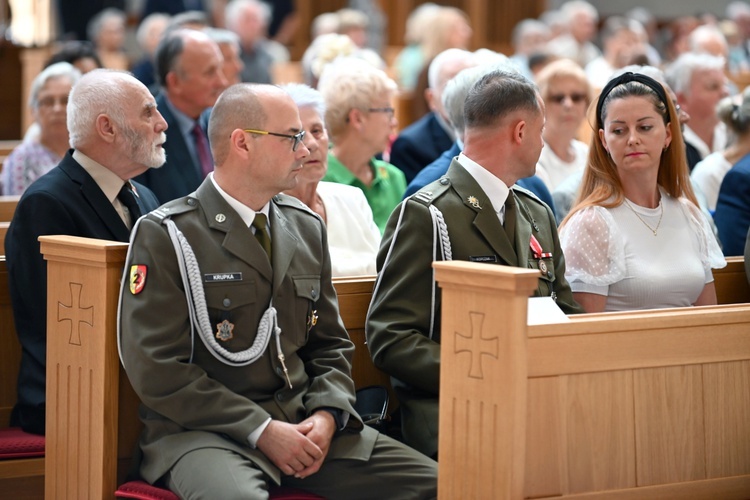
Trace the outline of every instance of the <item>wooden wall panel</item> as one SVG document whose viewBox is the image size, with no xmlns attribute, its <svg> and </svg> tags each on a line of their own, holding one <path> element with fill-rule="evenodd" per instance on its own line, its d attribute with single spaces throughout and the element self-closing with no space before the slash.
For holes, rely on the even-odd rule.
<svg viewBox="0 0 750 500">
<path fill-rule="evenodd" d="M 703 365 L 703 389 L 705 409 L 706 453 L 706 472 L 708 478 L 750 474 L 750 431 L 747 425 L 750 420 L 750 361 L 740 361 L 731 363 Z M 721 411 L 720 408 L 729 408 L 729 411 Z"/>
<path fill-rule="evenodd" d="M 518 21 L 530 17 L 538 17 L 546 8 L 547 4 L 546 0 L 533 0 L 522 2 L 510 0 L 432 0 L 437 4 L 456 7 L 465 11 L 469 16 L 474 33 L 472 39 L 472 49 L 486 47 L 506 53 L 512 48 L 510 44 L 512 30 Z M 310 24 L 313 18 L 322 13 L 335 11 L 347 5 L 347 0 L 297 0 L 297 7 L 300 18 L 300 26 L 291 49 L 293 59 L 300 59 L 310 40 Z M 379 0 L 387 20 L 387 31 L 383 41 L 385 45 L 402 46 L 406 20 L 411 11 L 427 0 Z"/>
<path fill-rule="evenodd" d="M 564 415 L 562 408 L 561 380 L 565 380 L 565 377 L 546 377 L 529 379 L 528 398 L 525 478 L 524 497 L 535 498 L 560 495 L 563 490 L 563 479 L 567 474 L 564 468 Z"/>
<path fill-rule="evenodd" d="M 562 494 L 603 490 L 631 488 L 636 486 L 633 399 L 633 375 L 631 370 L 625 370 L 592 374 L 574 375 L 567 377 L 566 413 L 568 418 L 566 422 L 568 489 Z M 608 456 L 608 460 L 601 460 L 596 457 Z"/>
<path fill-rule="evenodd" d="M 703 419 L 703 396 L 700 365 L 635 370 L 634 377 L 635 412 L 638 486 L 642 486 L 705 479 L 705 445 Z"/>
</svg>

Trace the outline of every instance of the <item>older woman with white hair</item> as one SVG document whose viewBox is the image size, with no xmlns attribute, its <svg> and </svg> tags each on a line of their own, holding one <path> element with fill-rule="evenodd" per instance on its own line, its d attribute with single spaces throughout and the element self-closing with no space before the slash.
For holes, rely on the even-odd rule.
<svg viewBox="0 0 750 500">
<path fill-rule="evenodd" d="M 304 143 L 310 153 L 305 159 L 300 173 L 297 178 L 297 186 L 285 193 L 298 198 L 321 217 L 326 225 L 333 276 L 376 275 L 376 257 L 380 241 L 380 231 L 374 222 L 372 212 L 362 191 L 356 187 L 330 182 L 321 182 L 328 168 L 328 136 L 325 126 L 325 104 L 321 93 L 304 84 L 289 84 L 282 87 L 292 98 L 298 106 L 300 117 L 305 134 Z"/>
<path fill-rule="evenodd" d="M 33 81 L 30 93 L 29 106 L 38 128 L 38 133 L 29 134 L 28 138 L 12 151 L 3 164 L 0 182 L 3 195 L 20 195 L 37 179 L 57 165 L 70 147 L 66 121 L 68 96 L 73 86 L 81 76 L 80 72 L 69 63 L 61 62 L 45 68 Z"/>
<path fill-rule="evenodd" d="M 382 233 L 393 209 L 398 205 L 406 188 L 405 176 L 396 166 L 374 157 L 388 148 L 391 136 L 397 124 L 391 102 L 397 90 L 396 83 L 382 71 L 359 59 L 353 58 L 339 58 L 325 69 L 318 85 L 326 104 L 325 118 L 327 130 L 334 144 L 329 157 L 328 171 L 324 180 L 355 186 L 363 191 L 372 210 L 375 222 Z"/>
</svg>

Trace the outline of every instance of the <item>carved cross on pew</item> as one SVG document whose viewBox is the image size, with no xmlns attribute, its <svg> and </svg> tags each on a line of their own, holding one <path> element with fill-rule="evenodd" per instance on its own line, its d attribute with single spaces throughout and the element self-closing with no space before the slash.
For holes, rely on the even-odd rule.
<svg viewBox="0 0 750 500">
<path fill-rule="evenodd" d="M 71 306 L 66 305 L 58 301 L 58 322 L 67 321 L 71 321 L 71 331 L 69 340 L 69 344 L 74 345 L 81 345 L 81 336 L 80 331 L 81 323 L 86 323 L 93 328 L 93 317 L 94 315 L 93 306 L 85 307 L 81 307 L 81 300 L 82 284 L 69 282 L 71 297 Z"/>
<path fill-rule="evenodd" d="M 474 312 L 470 312 L 470 335 L 466 336 L 456 331 L 455 334 L 455 353 L 468 352 L 471 356 L 469 377 L 479 379 L 484 378 L 482 366 L 482 355 L 486 355 L 491 356 L 497 359 L 499 354 L 498 349 L 499 340 L 497 336 L 488 339 L 482 337 L 482 329 L 484 317 L 484 313 Z"/>
</svg>

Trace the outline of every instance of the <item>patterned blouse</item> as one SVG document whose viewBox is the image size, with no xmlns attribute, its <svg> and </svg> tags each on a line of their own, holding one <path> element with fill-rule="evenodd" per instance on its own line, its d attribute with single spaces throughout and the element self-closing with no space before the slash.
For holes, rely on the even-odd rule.
<svg viewBox="0 0 750 500">
<path fill-rule="evenodd" d="M 36 141 L 25 141 L 13 150 L 3 163 L 0 175 L 0 188 L 3 195 L 20 195 L 37 179 L 49 171 L 59 163 L 62 158 Z"/>
</svg>

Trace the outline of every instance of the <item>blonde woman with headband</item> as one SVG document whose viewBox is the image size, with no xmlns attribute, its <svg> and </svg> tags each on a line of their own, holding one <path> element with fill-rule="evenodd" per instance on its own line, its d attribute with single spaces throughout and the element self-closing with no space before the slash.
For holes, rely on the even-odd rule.
<svg viewBox="0 0 750 500">
<path fill-rule="evenodd" d="M 593 138 L 578 200 L 562 224 L 560 234 L 567 265 L 566 274 L 575 298 L 587 312 L 594 312 L 717 304 L 712 271 L 726 264 L 708 223 L 699 208 L 690 184 L 677 111 L 662 85 L 648 76 L 628 72 L 611 80 L 600 94 L 596 108 L 597 136 Z"/>
</svg>

